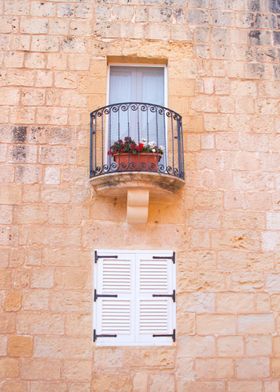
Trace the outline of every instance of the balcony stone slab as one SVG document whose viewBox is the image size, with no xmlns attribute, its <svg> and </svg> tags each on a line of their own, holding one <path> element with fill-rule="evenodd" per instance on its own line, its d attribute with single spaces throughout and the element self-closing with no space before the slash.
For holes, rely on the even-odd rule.
<svg viewBox="0 0 280 392">
<path fill-rule="evenodd" d="M 110 173 L 91 178 L 90 181 L 96 193 L 101 194 L 107 197 L 126 197 L 127 191 L 129 189 L 143 189 L 148 190 L 150 194 L 150 198 L 157 199 L 161 197 L 165 197 L 169 198 L 173 196 L 173 194 L 184 186 L 185 182 L 181 179 L 167 174 L 147 172 L 135 172 L 131 171 L 129 172 L 120 172 Z"/>
</svg>

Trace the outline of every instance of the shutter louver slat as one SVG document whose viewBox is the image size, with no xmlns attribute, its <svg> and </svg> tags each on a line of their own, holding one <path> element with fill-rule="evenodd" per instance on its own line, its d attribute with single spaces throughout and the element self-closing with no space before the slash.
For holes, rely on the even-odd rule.
<svg viewBox="0 0 280 392">
<path fill-rule="evenodd" d="M 127 292 L 131 290 L 131 263 L 126 261 L 120 260 L 119 259 L 117 263 L 105 260 L 103 264 L 103 292 L 108 292 L 113 289 L 117 292 Z"/>
<path fill-rule="evenodd" d="M 160 292 L 164 292 L 168 291 L 168 261 L 161 261 L 156 263 L 151 260 L 140 260 L 140 267 L 139 265 L 140 273 L 140 291 L 148 291 L 153 292 L 155 289 Z"/>
<path fill-rule="evenodd" d="M 167 301 L 144 300 L 140 300 L 140 333 L 151 333 L 149 334 L 158 333 L 166 333 L 168 330 L 168 305 Z"/>
</svg>

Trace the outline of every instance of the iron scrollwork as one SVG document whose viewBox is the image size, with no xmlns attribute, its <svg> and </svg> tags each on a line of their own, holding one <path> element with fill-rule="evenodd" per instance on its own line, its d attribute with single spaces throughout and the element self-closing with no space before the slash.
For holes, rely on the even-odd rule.
<svg viewBox="0 0 280 392">
<path fill-rule="evenodd" d="M 123 102 L 121 103 L 116 103 L 102 107 L 90 113 L 90 126 L 91 130 L 90 151 L 90 177 L 96 177 L 100 175 L 121 171 L 124 172 L 137 171 L 150 172 L 168 175 L 184 179 L 184 152 L 183 143 L 182 120 L 181 115 L 163 106 L 150 103 L 136 102 Z M 121 162 L 115 162 L 113 157 L 108 154 L 109 147 L 117 140 L 126 136 L 131 136 L 140 142 L 141 138 L 146 139 L 147 143 L 155 139 L 156 144 L 162 143 L 162 148 L 164 152 L 160 158 L 158 163 L 144 162 L 135 163 L 135 161 Z"/>
</svg>

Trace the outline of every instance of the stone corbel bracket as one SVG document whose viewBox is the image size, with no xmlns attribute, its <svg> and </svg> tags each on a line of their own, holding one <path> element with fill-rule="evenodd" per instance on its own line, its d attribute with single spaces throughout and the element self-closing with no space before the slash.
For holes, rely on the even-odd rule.
<svg viewBox="0 0 280 392">
<path fill-rule="evenodd" d="M 141 224 L 147 223 L 148 219 L 149 199 L 149 190 L 141 189 L 140 190 L 134 189 L 127 189 L 127 223 L 132 224 L 139 223 L 143 223 Z"/>
</svg>

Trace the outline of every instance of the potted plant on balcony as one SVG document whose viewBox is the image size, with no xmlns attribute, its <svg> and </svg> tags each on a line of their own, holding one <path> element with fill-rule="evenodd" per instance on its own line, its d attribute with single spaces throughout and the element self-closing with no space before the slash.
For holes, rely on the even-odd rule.
<svg viewBox="0 0 280 392">
<path fill-rule="evenodd" d="M 110 148 L 108 152 L 109 155 L 113 156 L 114 161 L 118 164 L 118 171 L 158 171 L 158 163 L 162 156 L 164 151 L 163 147 L 159 147 L 153 142 L 147 142 L 145 139 L 138 143 L 135 142 L 131 137 L 127 136 L 123 140 L 121 139 L 113 143 Z"/>
</svg>

